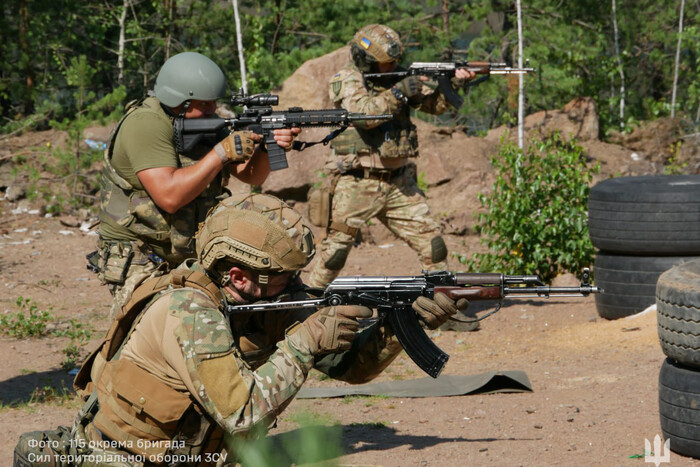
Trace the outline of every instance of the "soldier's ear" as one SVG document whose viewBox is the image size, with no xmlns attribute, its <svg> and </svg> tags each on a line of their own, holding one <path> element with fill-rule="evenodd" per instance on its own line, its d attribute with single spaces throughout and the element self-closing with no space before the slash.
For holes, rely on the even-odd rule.
<svg viewBox="0 0 700 467">
<path fill-rule="evenodd" d="M 230 282 L 232 286 L 238 290 L 243 289 L 251 280 L 251 275 L 250 271 L 247 271 L 235 266 L 232 266 L 229 271 Z"/>
</svg>

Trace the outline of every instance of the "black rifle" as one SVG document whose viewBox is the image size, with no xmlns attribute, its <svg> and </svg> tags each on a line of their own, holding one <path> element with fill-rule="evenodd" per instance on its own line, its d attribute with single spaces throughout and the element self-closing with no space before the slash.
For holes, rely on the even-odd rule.
<svg viewBox="0 0 700 467">
<path fill-rule="evenodd" d="M 523 74 L 536 71 L 533 67 L 515 68 L 509 67 L 504 63 L 495 63 L 480 61 L 458 61 L 454 62 L 414 62 L 405 70 L 380 73 L 364 73 L 364 79 L 394 78 L 398 80 L 412 75 L 425 76 L 436 80 L 443 95 L 457 110 L 463 105 L 463 99 L 452 86 L 451 78 L 455 76 L 455 71 L 460 68 L 464 68 L 477 74 L 481 74 L 485 76 L 467 84 L 468 87 L 481 83 L 493 74 Z"/>
<path fill-rule="evenodd" d="M 311 309 L 342 305 L 358 305 L 377 309 L 379 318 L 387 321 L 409 357 L 430 376 L 437 378 L 447 361 L 449 356 L 433 343 L 422 328 L 411 304 L 421 295 L 432 299 L 439 291 L 456 301 L 463 298 L 470 301 L 489 300 L 502 300 L 506 298 L 537 298 L 587 296 L 592 293 L 602 293 L 601 289 L 590 284 L 590 270 L 585 268 L 580 286 L 564 287 L 552 287 L 544 284 L 537 275 L 506 275 L 499 273 L 454 273 L 447 271 L 429 272 L 416 276 L 353 276 L 336 278 L 324 289 L 307 288 L 308 293 L 318 297 L 304 300 L 240 305 L 225 305 L 226 313 L 240 313 L 276 310 Z M 500 309 L 500 302 L 496 309 L 479 320 L 491 315 Z"/>
<path fill-rule="evenodd" d="M 241 93 L 233 96 L 231 101 L 233 106 L 244 106 L 243 112 L 232 118 L 221 118 L 217 117 L 189 119 L 179 117 L 175 119 L 173 128 L 175 145 L 179 153 L 189 154 L 197 144 L 202 143 L 213 146 L 232 131 L 247 130 L 263 135 L 267 150 L 271 170 L 280 170 L 288 167 L 285 151 L 277 145 L 272 132 L 276 129 L 282 129 L 314 127 L 340 127 L 332 132 L 321 141 L 313 142 L 294 141 L 292 149 L 299 151 L 319 143 L 326 145 L 355 121 L 372 120 L 387 120 L 393 117 L 389 114 L 369 115 L 361 113 L 351 113 L 343 109 L 304 110 L 299 106 L 280 111 L 273 111 L 271 105 L 278 105 L 279 97 L 271 94 L 245 95 Z"/>
</svg>

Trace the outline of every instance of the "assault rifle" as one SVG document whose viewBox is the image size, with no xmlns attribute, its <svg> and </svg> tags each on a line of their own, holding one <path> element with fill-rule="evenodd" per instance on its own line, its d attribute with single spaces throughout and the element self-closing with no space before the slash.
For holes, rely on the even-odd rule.
<svg viewBox="0 0 700 467">
<path fill-rule="evenodd" d="M 528 67 L 516 68 L 509 67 L 504 63 L 494 63 L 482 61 L 457 61 L 455 62 L 414 62 L 405 70 L 380 73 L 364 73 L 364 79 L 394 78 L 398 80 L 413 75 L 425 76 L 437 81 L 439 88 L 445 97 L 457 110 L 463 105 L 463 99 L 452 86 L 451 78 L 455 76 L 455 71 L 461 67 L 478 74 L 486 75 L 466 85 L 471 86 L 481 83 L 491 75 L 512 74 L 525 74 L 537 70 Z"/>
<path fill-rule="evenodd" d="M 592 293 L 602 293 L 601 289 L 590 284 L 590 270 L 585 268 L 580 286 L 564 287 L 554 287 L 544 284 L 537 275 L 506 275 L 499 273 L 455 273 L 447 271 L 428 272 L 415 276 L 352 276 L 335 278 L 325 289 L 307 288 L 307 292 L 316 298 L 295 301 L 263 303 L 242 305 L 225 305 L 226 313 L 242 313 L 274 310 L 317 309 L 330 306 L 347 305 L 359 305 L 377 309 L 379 319 L 387 321 L 409 357 L 430 376 L 437 378 L 447 361 L 449 356 L 433 343 L 423 330 L 411 305 L 421 295 L 432 299 L 439 291 L 456 301 L 463 298 L 470 301 L 489 300 L 501 300 L 494 311 L 479 319 L 487 317 L 499 310 L 504 298 L 537 298 L 587 296 Z"/>
<path fill-rule="evenodd" d="M 244 111 L 232 118 L 221 118 L 217 117 L 189 119 L 179 117 L 175 119 L 173 130 L 175 146 L 180 153 L 189 154 L 197 144 L 202 143 L 213 146 L 232 131 L 247 130 L 263 135 L 267 150 L 271 170 L 280 170 L 288 167 L 285 151 L 277 145 L 272 132 L 276 129 L 282 129 L 314 127 L 340 127 L 329 134 L 322 141 L 312 142 L 294 141 L 292 149 L 299 151 L 319 143 L 326 145 L 355 121 L 370 120 L 387 120 L 393 117 L 389 114 L 369 115 L 361 113 L 351 113 L 343 109 L 304 110 L 300 107 L 294 107 L 281 111 L 273 111 L 272 106 L 278 104 L 279 96 L 270 94 L 247 95 L 240 93 L 232 97 L 231 102 L 233 106 L 244 106 Z"/>
</svg>

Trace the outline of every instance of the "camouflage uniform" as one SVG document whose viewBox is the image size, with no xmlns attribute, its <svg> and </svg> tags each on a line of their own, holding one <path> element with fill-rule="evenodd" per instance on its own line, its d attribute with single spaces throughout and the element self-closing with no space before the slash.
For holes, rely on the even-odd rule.
<svg viewBox="0 0 700 467">
<path fill-rule="evenodd" d="M 365 81 L 356 63 L 350 62 L 330 79 L 329 96 L 336 107 L 350 111 L 379 114 L 389 113 L 394 115 L 394 119 L 387 122 L 368 122 L 355 124 L 332 142 L 332 152 L 325 166 L 326 173 L 335 185 L 331 218 L 334 223 L 333 228 L 329 228 L 320 248 L 320 255 L 310 276 L 310 286 L 323 287 L 338 276 L 354 243 L 357 230 L 373 218 L 377 218 L 397 236 L 405 241 L 418 254 L 421 268 L 427 270 L 447 269 L 447 250 L 436 221 L 431 217 L 424 193 L 417 186 L 415 164 L 409 161 L 418 156 L 417 132 L 410 119 L 411 106 L 432 114 L 440 114 L 449 107 L 439 90 L 424 85 L 418 98 L 407 103 L 391 90 L 393 83 Z"/>
<path fill-rule="evenodd" d="M 330 345 L 328 354 L 310 347 L 309 337 L 327 342 L 345 332 L 342 327 L 330 328 L 327 334 L 315 337 L 307 333 L 311 323 L 320 323 L 318 315 L 328 311 L 328 321 L 343 307 L 333 307 L 318 311 L 306 310 L 224 314 L 224 303 L 238 303 L 230 288 L 222 286 L 231 282 L 232 261 L 257 275 L 256 283 L 269 285 L 270 274 L 288 274 L 290 278 L 310 261 L 314 253 L 313 235 L 301 216 L 276 198 L 261 194 L 227 198 L 214 208 L 196 235 L 198 260 L 188 260 L 166 275 L 150 278 L 136 288 L 102 343 L 82 367 L 73 384 L 79 394 L 88 399 L 72 428 L 23 434 L 15 450 L 15 465 L 26 465 L 44 450 L 35 442 L 45 438 L 58 441 L 54 452 L 73 456 L 71 465 L 95 465 L 93 459 L 117 459 L 104 465 L 126 465 L 163 464 L 207 465 L 225 450 L 225 436 L 246 437 L 265 431 L 291 402 L 313 368 L 342 381 L 359 384 L 373 379 L 394 360 L 402 348 L 391 330 L 378 321 L 358 331 L 343 353 Z M 287 301 L 307 298 L 300 281 L 294 279 L 273 299 Z"/>
<path fill-rule="evenodd" d="M 123 167 L 115 168 L 112 159 L 115 147 L 123 152 L 130 139 L 143 141 L 146 137 L 155 140 L 144 145 L 158 145 L 164 155 L 162 164 L 178 168 L 195 164 L 199 155 L 204 155 L 211 148 L 201 147 L 195 155 L 185 156 L 177 153 L 173 144 L 172 133 L 172 117 L 165 112 L 157 98 L 151 97 L 127 107 L 127 113 L 115 130 L 109 147 L 105 152 L 101 196 L 100 222 L 98 247 L 99 257 L 99 279 L 108 286 L 114 298 L 110 317 L 115 318 L 124 304 L 128 301 L 135 286 L 150 276 L 161 274 L 168 269 L 178 266 L 183 260 L 194 256 L 194 234 L 199 223 L 203 221 L 207 212 L 224 196 L 224 188 L 228 182 L 229 172 L 226 166 L 212 183 L 194 200 L 173 214 L 168 214 L 157 206 L 140 184 L 133 168 L 129 166 L 127 175 Z M 128 155 L 128 161 L 149 167 L 160 162 L 150 163 L 153 154 L 147 152 Z"/>
<path fill-rule="evenodd" d="M 224 435 L 247 436 L 256 428 L 267 429 L 292 400 L 306 379 L 310 368 L 316 368 L 334 378 L 352 383 L 361 383 L 373 378 L 386 368 L 402 349 L 393 334 L 377 323 L 360 331 L 350 351 L 315 359 L 287 344 L 285 337 L 310 315 L 310 311 L 256 313 L 236 315 L 229 321 L 220 309 L 220 296 L 202 273 L 194 284 L 192 274 L 202 270 L 199 264 L 188 261 L 168 275 L 149 280 L 134 292 L 134 298 L 139 297 L 140 289 L 159 282 L 168 286 L 150 299 L 144 311 L 131 320 L 137 324 L 127 335 L 125 345 L 115 357 L 105 363 L 99 351 L 80 372 L 91 372 L 92 384 L 82 384 L 86 391 L 96 387 L 99 410 L 73 427 L 73 445 L 97 446 L 98 450 L 85 448 L 73 456 L 89 457 L 120 456 L 133 459 L 120 465 L 139 465 L 138 456 L 151 461 L 171 456 L 191 461 L 204 460 L 223 450 Z M 305 293 L 290 291 L 291 295 L 279 297 L 285 300 L 306 298 Z M 16 449 L 27 456 L 26 442 Z M 114 440 L 113 446 L 102 446 L 104 440 Z M 76 462 L 72 465 L 94 465 L 88 462 Z M 112 327 L 119 328 L 118 320 Z"/>
</svg>

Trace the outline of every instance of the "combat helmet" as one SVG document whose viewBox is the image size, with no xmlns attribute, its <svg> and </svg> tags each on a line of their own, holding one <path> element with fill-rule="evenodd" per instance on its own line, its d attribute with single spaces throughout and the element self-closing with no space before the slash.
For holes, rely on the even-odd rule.
<svg viewBox="0 0 700 467">
<path fill-rule="evenodd" d="M 395 30 L 387 26 L 378 24 L 373 24 L 362 27 L 356 34 L 350 42 L 351 48 L 351 52 L 355 65 L 362 71 L 370 71 L 373 66 L 377 63 L 388 63 L 399 60 L 403 53 L 404 49 L 398 34 Z"/>
<path fill-rule="evenodd" d="M 154 88 L 155 94 L 162 104 L 172 108 L 190 100 L 215 100 L 225 96 L 225 77 L 223 71 L 212 60 L 201 54 L 194 52 L 182 52 L 168 59 L 161 68 L 158 74 Z"/>
<path fill-rule="evenodd" d="M 299 271 L 310 262 L 315 253 L 314 239 L 312 232 L 299 214 L 278 198 L 263 194 L 239 194 L 226 198 L 211 210 L 196 234 L 196 253 L 199 262 L 211 277 L 223 285 L 227 284 L 226 271 L 228 265 L 235 264 L 258 272 L 260 285 L 264 288 L 270 274 Z"/>
</svg>

